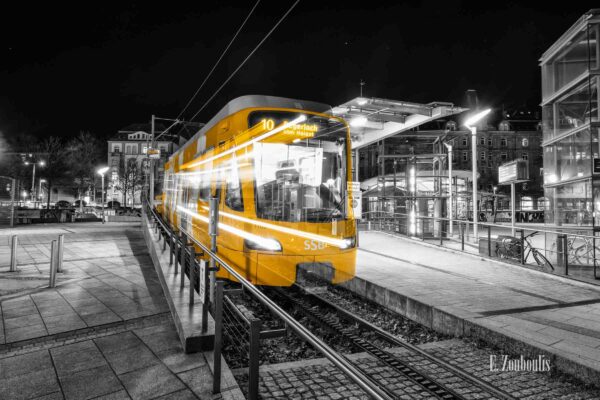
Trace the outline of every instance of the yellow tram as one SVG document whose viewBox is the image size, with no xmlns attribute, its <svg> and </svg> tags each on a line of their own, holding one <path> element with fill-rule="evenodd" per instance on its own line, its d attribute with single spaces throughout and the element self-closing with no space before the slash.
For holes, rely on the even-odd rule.
<svg viewBox="0 0 600 400">
<path fill-rule="evenodd" d="M 314 271 L 335 283 L 353 278 L 355 271 L 357 229 L 351 206 L 351 148 L 349 127 L 345 121 L 326 113 L 331 108 L 323 104 L 284 98 L 252 95 L 233 99 L 177 152 L 173 154 L 165 165 L 162 201 L 158 209 L 175 230 L 182 230 L 194 241 L 209 245 L 208 214 L 210 197 L 219 197 L 219 235 L 217 239 L 218 253 L 250 281 L 257 285 L 288 286 L 294 283 L 300 270 Z M 216 276 L 228 278 L 226 271 L 221 270 Z"/>
</svg>

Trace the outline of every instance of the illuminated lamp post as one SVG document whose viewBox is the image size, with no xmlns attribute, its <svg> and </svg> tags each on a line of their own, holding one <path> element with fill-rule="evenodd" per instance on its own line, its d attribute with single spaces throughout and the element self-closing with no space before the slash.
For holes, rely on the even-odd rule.
<svg viewBox="0 0 600 400">
<path fill-rule="evenodd" d="M 476 124 L 484 117 L 492 111 L 488 108 L 471 116 L 464 122 L 464 126 L 468 128 L 471 132 L 472 140 L 472 190 L 473 226 L 473 236 L 477 241 L 478 233 L 478 225 L 477 202 L 477 173 L 478 175 L 477 166 L 477 140 L 476 136 L 477 130 Z"/>
<path fill-rule="evenodd" d="M 104 178 L 105 174 L 109 169 L 109 167 L 98 168 L 97 173 L 101 176 L 102 186 L 101 200 L 102 202 L 102 222 L 104 225 L 105 221 L 105 215 L 104 208 L 105 210 L 104 188 Z"/>
</svg>

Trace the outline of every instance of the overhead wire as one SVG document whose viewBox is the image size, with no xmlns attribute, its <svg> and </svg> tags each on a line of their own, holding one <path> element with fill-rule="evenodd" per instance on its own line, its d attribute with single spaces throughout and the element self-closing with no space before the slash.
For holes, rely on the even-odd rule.
<svg viewBox="0 0 600 400">
<path fill-rule="evenodd" d="M 281 23 L 287 17 L 300 1 L 301 0 L 296 0 L 292 5 L 273 27 L 264 37 L 250 53 L 240 64 L 229 76 L 223 83 L 204 104 L 190 119 L 192 122 L 197 116 L 214 98 L 245 64 L 251 57 L 269 37 Z"/>
<path fill-rule="evenodd" d="M 236 39 L 243 28 L 253 13 L 256 8 L 259 4 L 261 0 L 257 0 L 256 2 L 232 38 L 226 48 L 225 48 L 216 62 L 201 84 L 195 92 L 182 110 L 177 117 L 176 120 L 179 120 L 193 101 L 212 75 L 216 68 L 219 64 L 233 43 Z"/>
</svg>

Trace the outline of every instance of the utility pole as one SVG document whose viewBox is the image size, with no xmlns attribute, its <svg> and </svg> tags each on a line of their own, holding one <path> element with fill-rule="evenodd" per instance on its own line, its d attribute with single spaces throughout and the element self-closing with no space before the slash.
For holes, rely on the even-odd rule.
<svg viewBox="0 0 600 400">
<path fill-rule="evenodd" d="M 156 116 L 152 115 L 151 122 L 151 140 L 150 147 L 151 148 L 147 148 L 146 154 L 149 162 L 148 166 L 150 170 L 150 181 L 149 183 L 150 187 L 149 191 L 150 203 L 150 207 L 153 208 L 154 206 L 154 176 L 153 159 L 149 157 L 149 150 L 154 147 L 155 123 L 155 117 Z"/>
</svg>

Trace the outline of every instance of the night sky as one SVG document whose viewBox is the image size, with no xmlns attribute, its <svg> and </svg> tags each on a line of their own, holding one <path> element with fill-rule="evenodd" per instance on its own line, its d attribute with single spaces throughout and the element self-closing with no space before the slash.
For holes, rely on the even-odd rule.
<svg viewBox="0 0 600 400">
<path fill-rule="evenodd" d="M 563 2 L 553 6 L 549 2 L 526 6 L 513 2 L 462 2 L 458 1 L 388 2 L 361 2 L 363 6 L 353 6 L 348 2 L 321 2 L 303 0 L 236 76 L 195 120 L 205 122 L 230 99 L 244 94 L 267 94 L 318 101 L 336 105 L 358 96 L 360 79 L 365 79 L 364 95 L 416 102 L 447 101 L 464 106 L 466 89 L 477 89 L 481 103 L 500 109 L 521 106 L 537 107 L 540 101 L 540 72 L 537 61 L 545 50 L 585 12 L 594 6 L 594 2 Z M 130 123 L 149 121 L 151 114 L 173 118 L 177 116 L 205 77 L 253 5 L 255 0 L 245 2 L 197 1 L 193 7 L 175 2 L 147 2 L 113 6 L 108 2 L 81 2 L 71 5 L 48 2 L 44 7 L 29 2 L 3 7 L 1 26 L 0 113 L 0 131 L 6 137 L 27 133 L 41 137 L 50 135 L 71 136 L 84 129 L 106 138 Z M 215 73 L 184 116 L 189 117 L 196 112 L 271 28 L 294 1 L 269 1 L 263 0 Z"/>
</svg>

